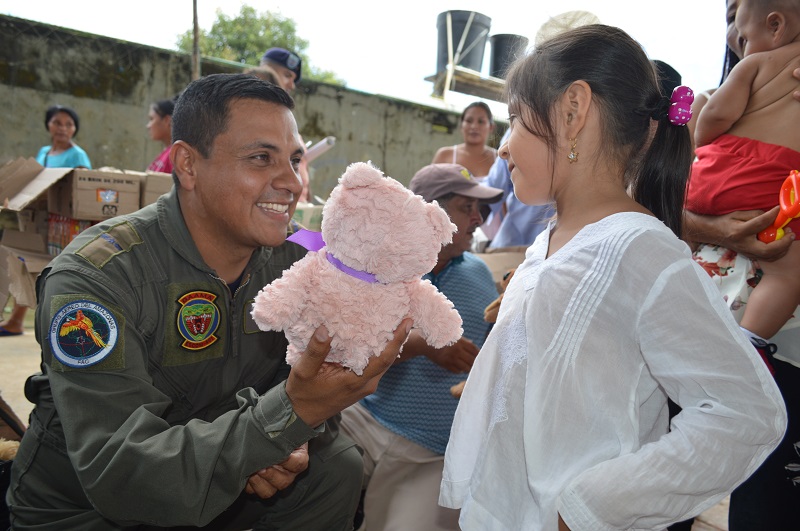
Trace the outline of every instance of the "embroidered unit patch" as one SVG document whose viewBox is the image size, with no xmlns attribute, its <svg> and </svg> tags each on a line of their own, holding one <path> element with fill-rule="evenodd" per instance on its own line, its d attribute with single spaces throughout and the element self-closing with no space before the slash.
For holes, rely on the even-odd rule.
<svg viewBox="0 0 800 531">
<path fill-rule="evenodd" d="M 184 341 L 181 346 L 191 350 L 201 350 L 211 345 L 219 339 L 214 334 L 219 326 L 220 318 L 220 312 L 214 301 L 218 297 L 214 294 L 204 291 L 192 291 L 180 297 L 178 301 L 181 305 L 177 320 L 177 328 Z"/>
<path fill-rule="evenodd" d="M 117 321 L 112 313 L 103 305 L 87 300 L 78 300 L 62 306 L 55 314 L 51 322 L 49 333 L 50 346 L 56 359 L 66 366 L 74 368 L 89 367 L 103 360 L 110 354 L 117 342 L 119 335 L 119 331 Z"/>
</svg>

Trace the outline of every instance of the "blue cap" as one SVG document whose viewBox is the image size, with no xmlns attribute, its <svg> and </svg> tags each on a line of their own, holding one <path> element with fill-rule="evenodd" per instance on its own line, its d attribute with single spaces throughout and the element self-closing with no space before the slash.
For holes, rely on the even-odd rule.
<svg viewBox="0 0 800 531">
<path fill-rule="evenodd" d="M 295 82 L 299 82 L 301 78 L 302 60 L 297 54 L 283 48 L 275 47 L 267 50 L 263 55 L 261 59 L 261 65 L 268 61 L 276 63 L 290 70 L 296 74 Z"/>
</svg>

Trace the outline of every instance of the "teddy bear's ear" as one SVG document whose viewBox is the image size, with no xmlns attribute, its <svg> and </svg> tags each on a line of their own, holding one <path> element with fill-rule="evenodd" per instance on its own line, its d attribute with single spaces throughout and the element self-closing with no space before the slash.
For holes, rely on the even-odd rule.
<svg viewBox="0 0 800 531">
<path fill-rule="evenodd" d="M 339 182 L 344 188 L 356 188 L 369 186 L 378 182 L 383 178 L 383 173 L 370 162 L 357 162 L 349 165 L 343 175 L 340 177 Z"/>
<path fill-rule="evenodd" d="M 447 213 L 440 207 L 436 201 L 431 202 L 433 203 L 426 204 L 427 214 L 434 232 L 435 237 L 444 245 L 452 242 L 452 235 L 457 229 L 456 225 L 452 223 Z"/>
</svg>

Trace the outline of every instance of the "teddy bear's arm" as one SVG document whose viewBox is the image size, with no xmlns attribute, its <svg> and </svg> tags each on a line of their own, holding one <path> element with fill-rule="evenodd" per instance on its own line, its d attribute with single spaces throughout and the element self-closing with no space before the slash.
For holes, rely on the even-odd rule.
<svg viewBox="0 0 800 531">
<path fill-rule="evenodd" d="M 413 320 L 415 326 L 426 340 L 428 344 L 436 348 L 441 348 L 457 341 L 463 334 L 461 317 L 451 302 L 428 281 L 424 280 L 409 285 L 410 311 L 410 316 Z"/>
<path fill-rule="evenodd" d="M 312 285 L 317 267 L 312 255 L 308 255 L 294 264 L 284 275 L 266 286 L 258 293 L 253 304 L 252 317 L 261 330 L 285 330 L 299 319 L 305 308 L 313 295 Z"/>
</svg>

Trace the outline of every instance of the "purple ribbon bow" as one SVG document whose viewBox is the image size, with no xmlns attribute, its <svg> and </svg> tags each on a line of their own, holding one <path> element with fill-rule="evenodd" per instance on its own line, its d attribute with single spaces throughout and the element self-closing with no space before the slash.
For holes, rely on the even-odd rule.
<svg viewBox="0 0 800 531">
<path fill-rule="evenodd" d="M 314 252 L 318 251 L 326 246 L 321 233 L 305 229 L 301 229 L 287 238 L 287 240 L 300 245 L 310 251 Z M 367 272 L 354 269 L 346 265 L 336 258 L 330 253 L 326 251 L 326 258 L 336 268 L 350 276 L 369 283 L 376 283 L 378 281 L 375 275 Z"/>
</svg>

